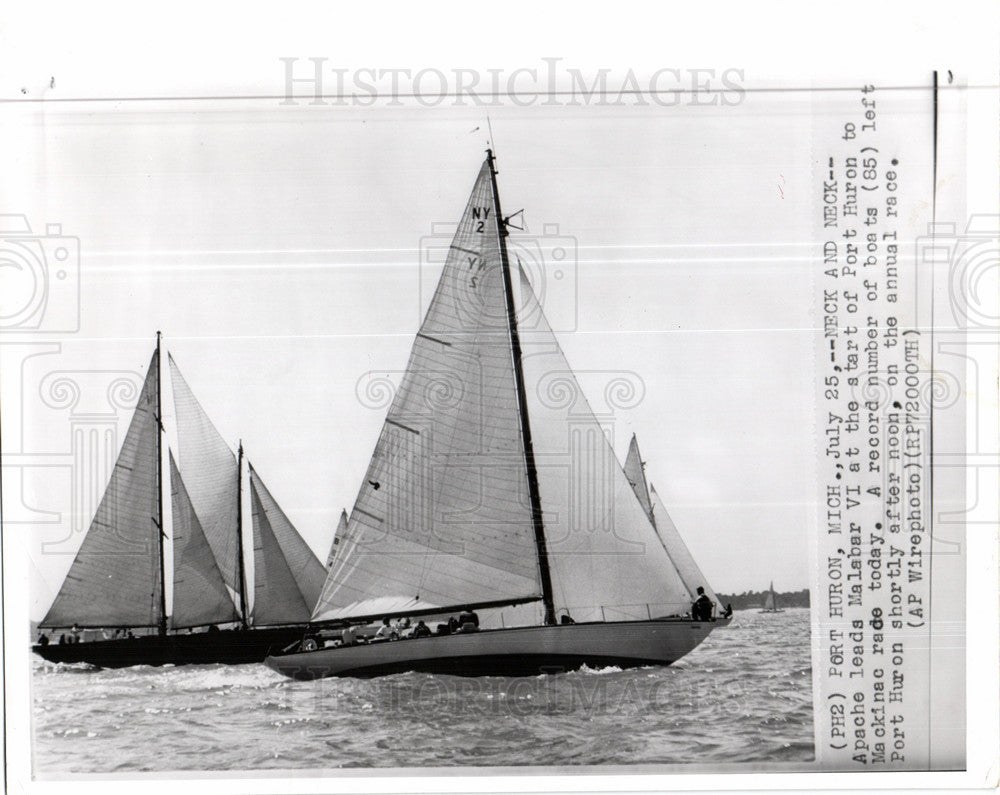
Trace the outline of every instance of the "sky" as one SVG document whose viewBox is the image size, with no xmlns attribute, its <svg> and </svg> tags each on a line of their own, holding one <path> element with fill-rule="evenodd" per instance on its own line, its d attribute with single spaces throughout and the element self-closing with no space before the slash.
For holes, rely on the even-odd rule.
<svg viewBox="0 0 1000 795">
<path fill-rule="evenodd" d="M 24 360 L 26 390 L 54 371 L 144 372 L 158 331 L 208 414 L 234 448 L 238 440 L 282 507 L 317 553 L 324 557 L 342 508 L 351 507 L 384 417 L 384 408 L 365 400 L 365 382 L 401 371 L 441 265 L 440 250 L 461 213 L 489 141 L 485 112 L 474 108 L 332 108 L 231 101 L 196 105 L 166 102 L 57 108 L 34 120 L 47 146 L 36 178 L 47 187 L 26 210 L 35 223 L 57 223 L 80 243 L 80 328 L 51 353 Z M 527 264 L 555 332 L 598 412 L 604 383 L 624 373 L 642 394 L 631 409 L 614 411 L 609 430 L 621 459 L 636 433 L 652 480 L 709 581 L 719 592 L 807 587 L 807 538 L 813 522 L 810 272 L 807 259 L 811 172 L 806 95 L 751 96 L 737 106 L 495 108 L 490 111 L 504 212 L 525 209 L 510 243 Z M 26 507 L 60 515 L 48 525 L 26 525 L 25 544 L 40 577 L 32 616 L 45 609 L 71 559 L 80 531 L 101 487 L 97 466 L 88 470 L 90 498 L 73 504 L 71 424 L 80 413 L 108 411 L 89 404 L 101 388 L 91 373 L 75 410 L 43 398 L 25 403 L 23 451 L 44 451 L 46 462 L 20 470 Z M 117 409 L 119 444 L 129 412 Z"/>
</svg>

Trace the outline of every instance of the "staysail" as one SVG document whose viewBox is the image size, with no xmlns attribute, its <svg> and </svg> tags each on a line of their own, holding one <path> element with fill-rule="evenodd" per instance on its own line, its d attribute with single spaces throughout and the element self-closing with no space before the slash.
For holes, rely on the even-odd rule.
<svg viewBox="0 0 1000 795">
<path fill-rule="evenodd" d="M 684 614 L 691 607 L 689 594 L 649 520 L 562 351 L 522 268 L 520 272 L 520 328 L 525 382 L 552 579 L 557 610 L 567 610 L 575 620 L 632 619 Z"/>
<path fill-rule="evenodd" d="M 716 605 L 721 606 L 716 595 L 698 566 L 654 488 L 651 486 L 651 495 L 654 527 L 659 537 L 678 570 L 690 594 L 694 599 L 698 587 L 704 587 L 706 593 Z"/>
<path fill-rule="evenodd" d="M 254 550 L 254 624 L 261 625 L 308 622 L 326 576 L 326 570 L 301 537 L 276 502 L 252 466 L 249 466 L 250 477 Z"/>
<path fill-rule="evenodd" d="M 208 543 L 172 453 L 169 458 L 172 499 L 174 582 L 171 625 L 174 629 L 238 621 L 238 613 Z"/>
<path fill-rule="evenodd" d="M 236 457 L 205 412 L 180 372 L 172 356 L 168 356 L 170 367 L 176 417 L 179 463 L 190 500 L 226 585 L 236 594 L 240 593 L 239 540 L 238 533 L 243 532 L 238 526 L 238 471 Z"/>
<path fill-rule="evenodd" d="M 763 608 L 766 610 L 776 610 L 776 604 L 775 593 L 773 587 L 773 580 L 769 586 L 769 590 L 766 596 Z"/>
<path fill-rule="evenodd" d="M 314 614 L 316 620 L 384 615 L 471 604 L 538 599 L 541 591 L 514 374 L 490 163 L 483 164 L 447 256 L 443 271 L 395 395 Z"/>
<path fill-rule="evenodd" d="M 136 407 L 109 482 L 86 536 L 52 606 L 41 623 L 41 627 L 157 626 L 160 621 L 159 529 L 156 524 L 158 511 L 157 422 L 157 388 L 159 376 L 159 351 L 153 353 Z"/>
<path fill-rule="evenodd" d="M 333 538 L 331 542 L 331 546 L 326 561 L 326 568 L 329 569 L 333 564 L 341 539 L 347 530 L 348 522 L 348 516 L 346 510 L 343 509 Z"/>
</svg>

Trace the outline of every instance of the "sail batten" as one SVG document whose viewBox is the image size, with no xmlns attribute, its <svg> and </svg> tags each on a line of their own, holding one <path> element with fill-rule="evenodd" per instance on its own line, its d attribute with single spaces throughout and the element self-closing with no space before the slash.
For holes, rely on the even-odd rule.
<svg viewBox="0 0 1000 795">
<path fill-rule="evenodd" d="M 161 622 L 159 558 L 159 529 L 156 522 L 158 501 L 156 404 L 160 361 L 158 350 L 153 355 L 128 429 L 109 481 L 89 529 L 58 594 L 40 627 L 80 626 L 159 626 Z"/>
</svg>

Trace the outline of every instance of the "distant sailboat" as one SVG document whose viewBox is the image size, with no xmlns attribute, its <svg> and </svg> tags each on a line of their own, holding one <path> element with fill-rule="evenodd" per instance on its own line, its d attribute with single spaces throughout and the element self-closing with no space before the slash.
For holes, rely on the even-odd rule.
<svg viewBox="0 0 1000 795">
<path fill-rule="evenodd" d="M 346 510 L 342 511 L 331 545 L 326 562 L 326 568 L 329 569 L 333 564 L 336 557 L 338 547 L 347 530 L 348 524 L 348 516 Z"/>
<path fill-rule="evenodd" d="M 374 452 L 313 615 L 315 625 L 335 628 L 387 617 L 445 616 L 461 611 L 461 631 L 354 645 L 318 631 L 298 648 L 267 658 L 267 665 L 290 677 L 369 676 L 411 670 L 460 674 L 533 674 L 590 666 L 670 664 L 697 646 L 715 627 L 728 623 L 690 620 L 691 593 L 629 482 L 566 360 L 523 270 L 515 286 L 507 253 L 507 224 L 500 207 L 493 156 L 490 151 L 479 173 Z M 480 630 L 469 611 L 515 607 L 533 614 L 531 624 Z"/>
<path fill-rule="evenodd" d="M 763 613 L 777 613 L 784 612 L 784 610 L 776 607 L 776 595 L 773 586 L 773 580 L 769 586 L 769 590 L 765 597 L 763 608 L 758 612 Z"/>
<path fill-rule="evenodd" d="M 170 356 L 180 461 L 167 450 L 173 532 L 162 533 L 164 485 L 160 384 L 160 335 L 128 432 L 96 515 L 60 590 L 40 628 L 101 629 L 103 638 L 79 642 L 38 644 L 33 649 L 48 661 L 86 662 L 111 668 L 137 664 L 230 663 L 261 661 L 272 647 L 279 648 L 301 636 L 325 577 L 325 571 L 274 500 L 253 468 L 249 467 L 254 545 L 254 578 L 248 576 L 243 543 L 242 498 L 243 447 L 235 455 L 215 429 Z M 172 573 L 172 609 L 167 606 L 165 579 Z M 165 541 L 172 546 L 172 572 L 166 571 Z M 253 607 L 249 607 L 248 590 L 252 581 L 255 595 Z M 238 629 L 219 630 L 219 625 L 238 625 Z"/>
</svg>

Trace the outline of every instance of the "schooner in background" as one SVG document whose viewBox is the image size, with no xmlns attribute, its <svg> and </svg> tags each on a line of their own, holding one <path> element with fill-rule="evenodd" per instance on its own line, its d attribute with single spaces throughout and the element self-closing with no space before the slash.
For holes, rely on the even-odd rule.
<svg viewBox="0 0 1000 795">
<path fill-rule="evenodd" d="M 271 648 L 280 648 L 301 635 L 301 625 L 307 622 L 325 576 L 325 569 L 293 527 L 252 466 L 248 465 L 252 509 L 253 577 L 247 571 L 242 514 L 243 445 L 234 453 L 221 437 L 185 381 L 172 357 L 168 357 L 177 419 L 178 461 L 173 452 L 163 450 L 159 337 L 125 440 L 99 507 L 58 595 L 40 625 L 42 629 L 70 629 L 69 641 L 82 629 L 100 629 L 102 640 L 39 643 L 33 650 L 53 662 L 86 662 L 109 668 L 139 664 L 236 663 L 261 661 Z M 170 485 L 172 533 L 163 532 L 165 491 Z M 168 610 L 165 579 L 172 575 L 172 601 Z M 167 570 L 165 546 L 172 546 L 172 571 Z M 164 478 L 164 451 L 168 460 L 169 482 Z M 237 627 L 220 631 L 219 624 Z M 247 592 L 254 592 L 252 608 Z"/>
</svg>

